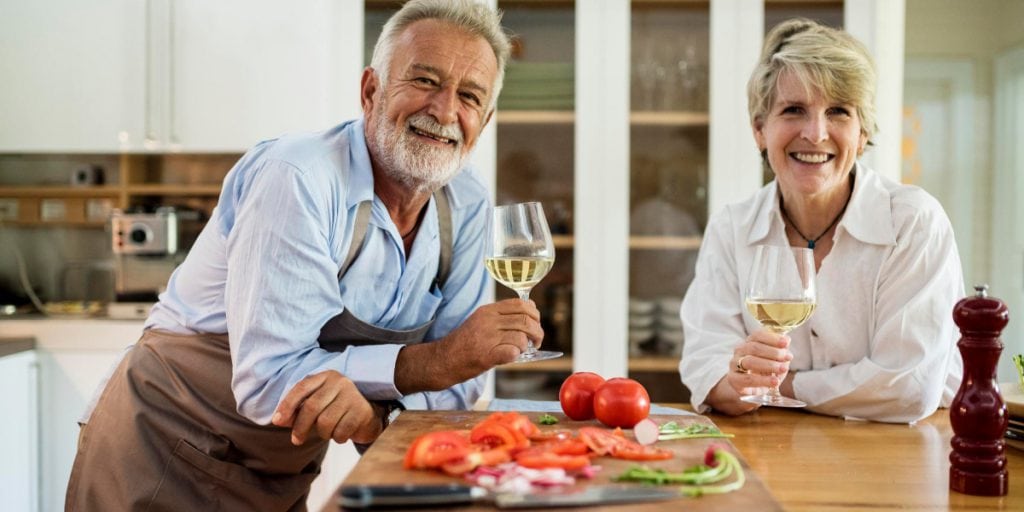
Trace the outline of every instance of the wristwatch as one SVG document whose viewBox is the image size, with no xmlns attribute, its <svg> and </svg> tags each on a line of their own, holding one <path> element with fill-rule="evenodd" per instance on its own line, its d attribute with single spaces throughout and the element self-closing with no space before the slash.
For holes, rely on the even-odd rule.
<svg viewBox="0 0 1024 512">
<path fill-rule="evenodd" d="M 398 416 L 405 408 L 402 403 L 396 400 L 391 400 L 380 403 L 384 408 L 384 414 L 382 420 L 382 430 L 387 428 Z"/>
<path fill-rule="evenodd" d="M 382 426 L 382 431 L 388 427 L 405 408 L 398 400 L 389 400 L 387 401 L 375 401 L 374 404 L 383 408 L 383 413 L 381 418 Z M 356 449 L 358 454 L 361 455 L 373 444 L 371 443 L 365 444 L 353 442 L 353 444 Z"/>
</svg>

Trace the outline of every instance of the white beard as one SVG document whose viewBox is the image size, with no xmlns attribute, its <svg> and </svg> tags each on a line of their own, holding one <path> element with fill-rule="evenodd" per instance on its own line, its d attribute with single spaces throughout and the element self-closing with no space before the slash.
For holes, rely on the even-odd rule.
<svg viewBox="0 0 1024 512">
<path fill-rule="evenodd" d="M 463 167 L 469 155 L 461 152 L 464 140 L 461 128 L 456 124 L 445 126 L 440 124 L 430 115 L 420 113 L 409 117 L 406 125 L 399 128 L 388 125 L 383 117 L 379 119 L 369 142 L 373 146 L 384 171 L 389 177 L 414 190 L 426 192 L 432 192 L 447 184 Z M 409 129 L 410 124 L 421 130 L 458 142 L 450 147 L 438 147 L 422 143 Z M 386 104 L 382 100 L 379 112 L 386 112 Z"/>
</svg>

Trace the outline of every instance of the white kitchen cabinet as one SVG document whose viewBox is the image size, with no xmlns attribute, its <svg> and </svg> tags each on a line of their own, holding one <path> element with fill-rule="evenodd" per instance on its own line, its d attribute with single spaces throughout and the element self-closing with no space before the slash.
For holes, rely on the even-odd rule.
<svg viewBox="0 0 1024 512">
<path fill-rule="evenodd" d="M 142 322 L 95 319 L 73 319 L 55 317 L 47 319 L 0 320 L 0 337 L 27 337 L 36 339 L 36 355 L 38 359 L 38 412 L 31 416 L 38 420 L 39 462 L 36 469 L 25 474 L 39 483 L 39 510 L 48 511 L 63 510 L 66 487 L 77 448 L 79 428 L 77 422 L 96 388 L 119 357 L 124 348 L 135 341 L 142 333 Z M 4 503 L 0 510 L 24 510 Z M 1 451 L 0 464 L 6 456 L 7 451 Z M 0 422 L 5 427 L 8 422 Z M 0 378 L 7 374 L 2 372 Z"/>
<path fill-rule="evenodd" d="M 145 148 L 178 151 L 241 151 L 262 140 L 287 131 L 323 129 L 358 114 L 359 67 L 345 64 L 361 60 L 362 18 L 357 2 L 330 0 L 305 0 L 284 3 L 274 0 L 151 0 L 148 80 L 152 98 L 146 122 Z"/>
<path fill-rule="evenodd" d="M 327 127 L 359 113 L 358 88 L 362 47 L 362 10 L 355 0 L 301 0 L 293 3 L 268 0 L 99 0 L 91 3 L 68 0 L 4 1 L 0 23 L 0 62 L 5 78 L 5 92 L 0 97 L 0 152 L 241 152 L 261 140 L 292 130 L 309 130 Z"/>
<path fill-rule="evenodd" d="M 0 0 L 0 73 L 3 77 L 3 92 L 0 96 L 0 152 L 68 152 L 115 151 L 120 148 L 119 133 L 137 137 L 140 143 L 143 130 L 145 31 L 145 2 L 140 0 L 105 0 L 89 2 L 74 0 Z"/>
<path fill-rule="evenodd" d="M 0 422 L 0 494 L 3 509 L 30 512 L 39 511 L 39 480 L 38 379 L 36 351 L 28 350 L 0 358 L 0 391 L 2 397 L 4 420 Z"/>
</svg>

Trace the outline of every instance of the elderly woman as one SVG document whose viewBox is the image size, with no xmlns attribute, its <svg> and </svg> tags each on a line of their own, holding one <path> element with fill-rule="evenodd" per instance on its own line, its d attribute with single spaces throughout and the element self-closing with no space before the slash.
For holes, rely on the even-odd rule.
<svg viewBox="0 0 1024 512">
<path fill-rule="evenodd" d="M 776 178 L 747 201 L 729 206 L 709 219 L 695 274 L 681 310 L 686 342 L 679 368 L 683 383 L 691 390 L 693 406 L 702 413 L 710 408 L 735 416 L 760 407 L 740 397 L 778 384 L 783 395 L 805 401 L 809 410 L 823 414 L 890 422 L 914 422 L 949 404 L 959 385 L 962 364 L 955 346 L 957 332 L 950 312 L 963 293 L 962 272 L 951 225 L 939 203 L 922 189 L 891 181 L 857 162 L 876 130 L 873 102 L 876 78 L 872 60 L 863 45 L 846 33 L 801 18 L 782 23 L 767 35 L 759 62 L 748 83 L 749 111 L 754 136 L 765 165 Z M 805 247 L 813 250 L 817 271 L 818 307 L 809 320 L 785 336 L 766 331 L 745 309 L 743 295 L 757 245 Z"/>
</svg>

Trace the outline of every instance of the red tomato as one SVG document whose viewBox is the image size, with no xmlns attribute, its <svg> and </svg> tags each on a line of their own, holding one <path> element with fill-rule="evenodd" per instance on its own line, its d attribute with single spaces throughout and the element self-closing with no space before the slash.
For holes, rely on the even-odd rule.
<svg viewBox="0 0 1024 512">
<path fill-rule="evenodd" d="M 510 427 L 497 422 L 492 421 L 490 422 L 483 422 L 475 426 L 470 433 L 470 441 L 474 444 L 481 445 L 491 448 L 498 448 L 506 450 L 512 450 L 525 447 L 525 445 L 521 445 L 519 439 L 526 439 L 520 435 L 517 437 L 518 432 L 513 431 Z"/>
<path fill-rule="evenodd" d="M 640 421 L 648 417 L 650 408 L 650 400 L 648 392 L 639 382 L 626 378 L 612 378 L 600 386 L 594 393 L 594 411 L 597 419 L 602 423 L 610 427 L 618 427 L 631 428 Z"/>
<path fill-rule="evenodd" d="M 578 421 L 589 420 L 595 418 L 594 401 L 594 393 L 605 381 L 601 376 L 591 372 L 576 372 L 571 375 L 563 382 L 559 394 L 559 400 L 563 411 L 570 419 Z"/>
<path fill-rule="evenodd" d="M 550 451 L 546 451 L 542 448 L 532 448 L 516 455 L 515 459 L 518 464 L 525 467 L 536 469 L 559 468 L 567 470 L 575 470 L 580 469 L 590 464 L 589 457 L 582 455 L 563 455 L 554 453 Z"/>
<path fill-rule="evenodd" d="M 476 452 L 471 452 L 461 458 L 450 461 L 441 466 L 442 471 L 450 475 L 459 476 L 469 472 L 479 466 L 494 466 L 511 460 L 511 456 L 507 450 L 498 448 Z"/>
<path fill-rule="evenodd" d="M 616 445 L 611 448 L 610 455 L 614 458 L 637 461 L 664 460 L 672 458 L 674 455 L 671 450 L 655 448 L 652 446 L 647 446 L 641 445 L 632 441 Z"/>
<path fill-rule="evenodd" d="M 596 427 L 581 427 L 579 430 L 580 439 L 594 452 L 599 455 L 606 455 L 612 452 L 613 448 L 617 445 L 627 441 L 624 437 L 615 435 L 610 431 Z"/>
<path fill-rule="evenodd" d="M 450 431 L 440 431 L 425 434 L 416 439 L 410 446 L 403 461 L 403 466 L 407 469 L 435 468 L 453 460 L 461 459 L 470 452 L 469 440 L 458 432 Z"/>
</svg>

